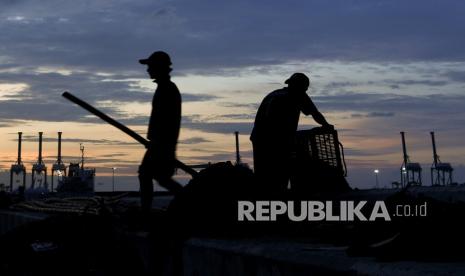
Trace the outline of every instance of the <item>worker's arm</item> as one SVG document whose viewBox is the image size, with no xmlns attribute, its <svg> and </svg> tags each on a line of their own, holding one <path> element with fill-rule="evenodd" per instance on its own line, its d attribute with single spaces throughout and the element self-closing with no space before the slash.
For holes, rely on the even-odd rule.
<svg viewBox="0 0 465 276">
<path fill-rule="evenodd" d="M 308 95 L 305 93 L 300 100 L 301 106 L 301 111 L 306 115 L 312 115 L 313 119 L 318 123 L 324 127 L 329 127 L 334 128 L 334 126 L 330 125 L 326 120 L 322 113 L 320 113 L 315 105 Z"/>
</svg>

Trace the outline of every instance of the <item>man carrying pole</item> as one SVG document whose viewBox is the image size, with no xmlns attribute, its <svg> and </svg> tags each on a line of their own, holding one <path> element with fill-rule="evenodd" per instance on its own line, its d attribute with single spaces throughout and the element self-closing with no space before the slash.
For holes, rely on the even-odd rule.
<svg viewBox="0 0 465 276">
<path fill-rule="evenodd" d="M 139 175 L 141 198 L 141 206 L 143 211 L 148 211 L 151 209 L 153 196 L 153 184 L 152 180 L 154 179 L 163 187 L 174 193 L 178 192 L 183 188 L 180 184 L 171 178 L 175 170 L 176 161 L 175 157 L 176 147 L 180 129 L 181 115 L 181 95 L 176 85 L 170 80 L 171 64 L 171 59 L 167 53 L 160 51 L 156 51 L 148 58 L 139 60 L 140 64 L 147 65 L 147 71 L 151 79 L 153 79 L 157 86 L 152 103 L 152 108 L 147 137 L 149 141 L 147 149 L 138 171 Z"/>
</svg>

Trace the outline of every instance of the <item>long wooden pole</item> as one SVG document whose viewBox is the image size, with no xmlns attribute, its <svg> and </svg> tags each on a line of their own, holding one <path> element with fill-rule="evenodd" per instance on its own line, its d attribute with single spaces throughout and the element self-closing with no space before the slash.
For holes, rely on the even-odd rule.
<svg viewBox="0 0 465 276">
<path fill-rule="evenodd" d="M 95 108 L 86 102 L 66 91 L 62 95 L 62 96 L 72 102 L 78 105 L 99 118 L 108 123 L 119 129 L 130 136 L 137 141 L 146 147 L 150 146 L 149 145 L 149 141 L 144 138 L 129 128 L 117 121 Z M 190 174 L 190 175 L 194 177 L 199 173 L 190 167 L 177 159 L 175 161 L 175 166 Z"/>
</svg>

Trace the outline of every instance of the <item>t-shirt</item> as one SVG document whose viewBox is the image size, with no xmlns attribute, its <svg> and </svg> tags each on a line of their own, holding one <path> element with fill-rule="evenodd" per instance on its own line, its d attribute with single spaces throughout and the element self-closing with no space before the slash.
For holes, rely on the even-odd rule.
<svg viewBox="0 0 465 276">
<path fill-rule="evenodd" d="M 147 137 L 151 142 L 154 147 L 156 147 L 156 151 L 173 152 L 175 151 L 180 129 L 181 117 L 181 95 L 176 85 L 168 79 L 169 80 L 160 81 L 155 92 L 152 103 L 152 110 L 149 124 Z"/>
<path fill-rule="evenodd" d="M 293 141 L 298 125 L 299 117 L 301 112 L 308 115 L 318 112 L 315 106 L 308 95 L 305 93 L 297 94 L 299 95 L 293 94 L 286 87 L 275 91 L 274 91 L 267 95 L 262 102 L 257 112 L 254 125 L 250 139 L 254 142 L 263 142 L 267 141 L 279 143 L 287 143 L 289 146 Z"/>
</svg>

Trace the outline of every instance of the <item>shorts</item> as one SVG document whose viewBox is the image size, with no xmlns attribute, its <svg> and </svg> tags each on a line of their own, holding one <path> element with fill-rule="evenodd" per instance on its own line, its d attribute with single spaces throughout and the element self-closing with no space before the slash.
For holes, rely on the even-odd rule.
<svg viewBox="0 0 465 276">
<path fill-rule="evenodd" d="M 166 178 L 171 178 L 175 171 L 175 152 L 165 152 L 159 151 L 155 152 L 154 150 L 147 150 L 140 166 L 138 172 L 140 176 L 149 176 L 156 180 Z"/>
</svg>

